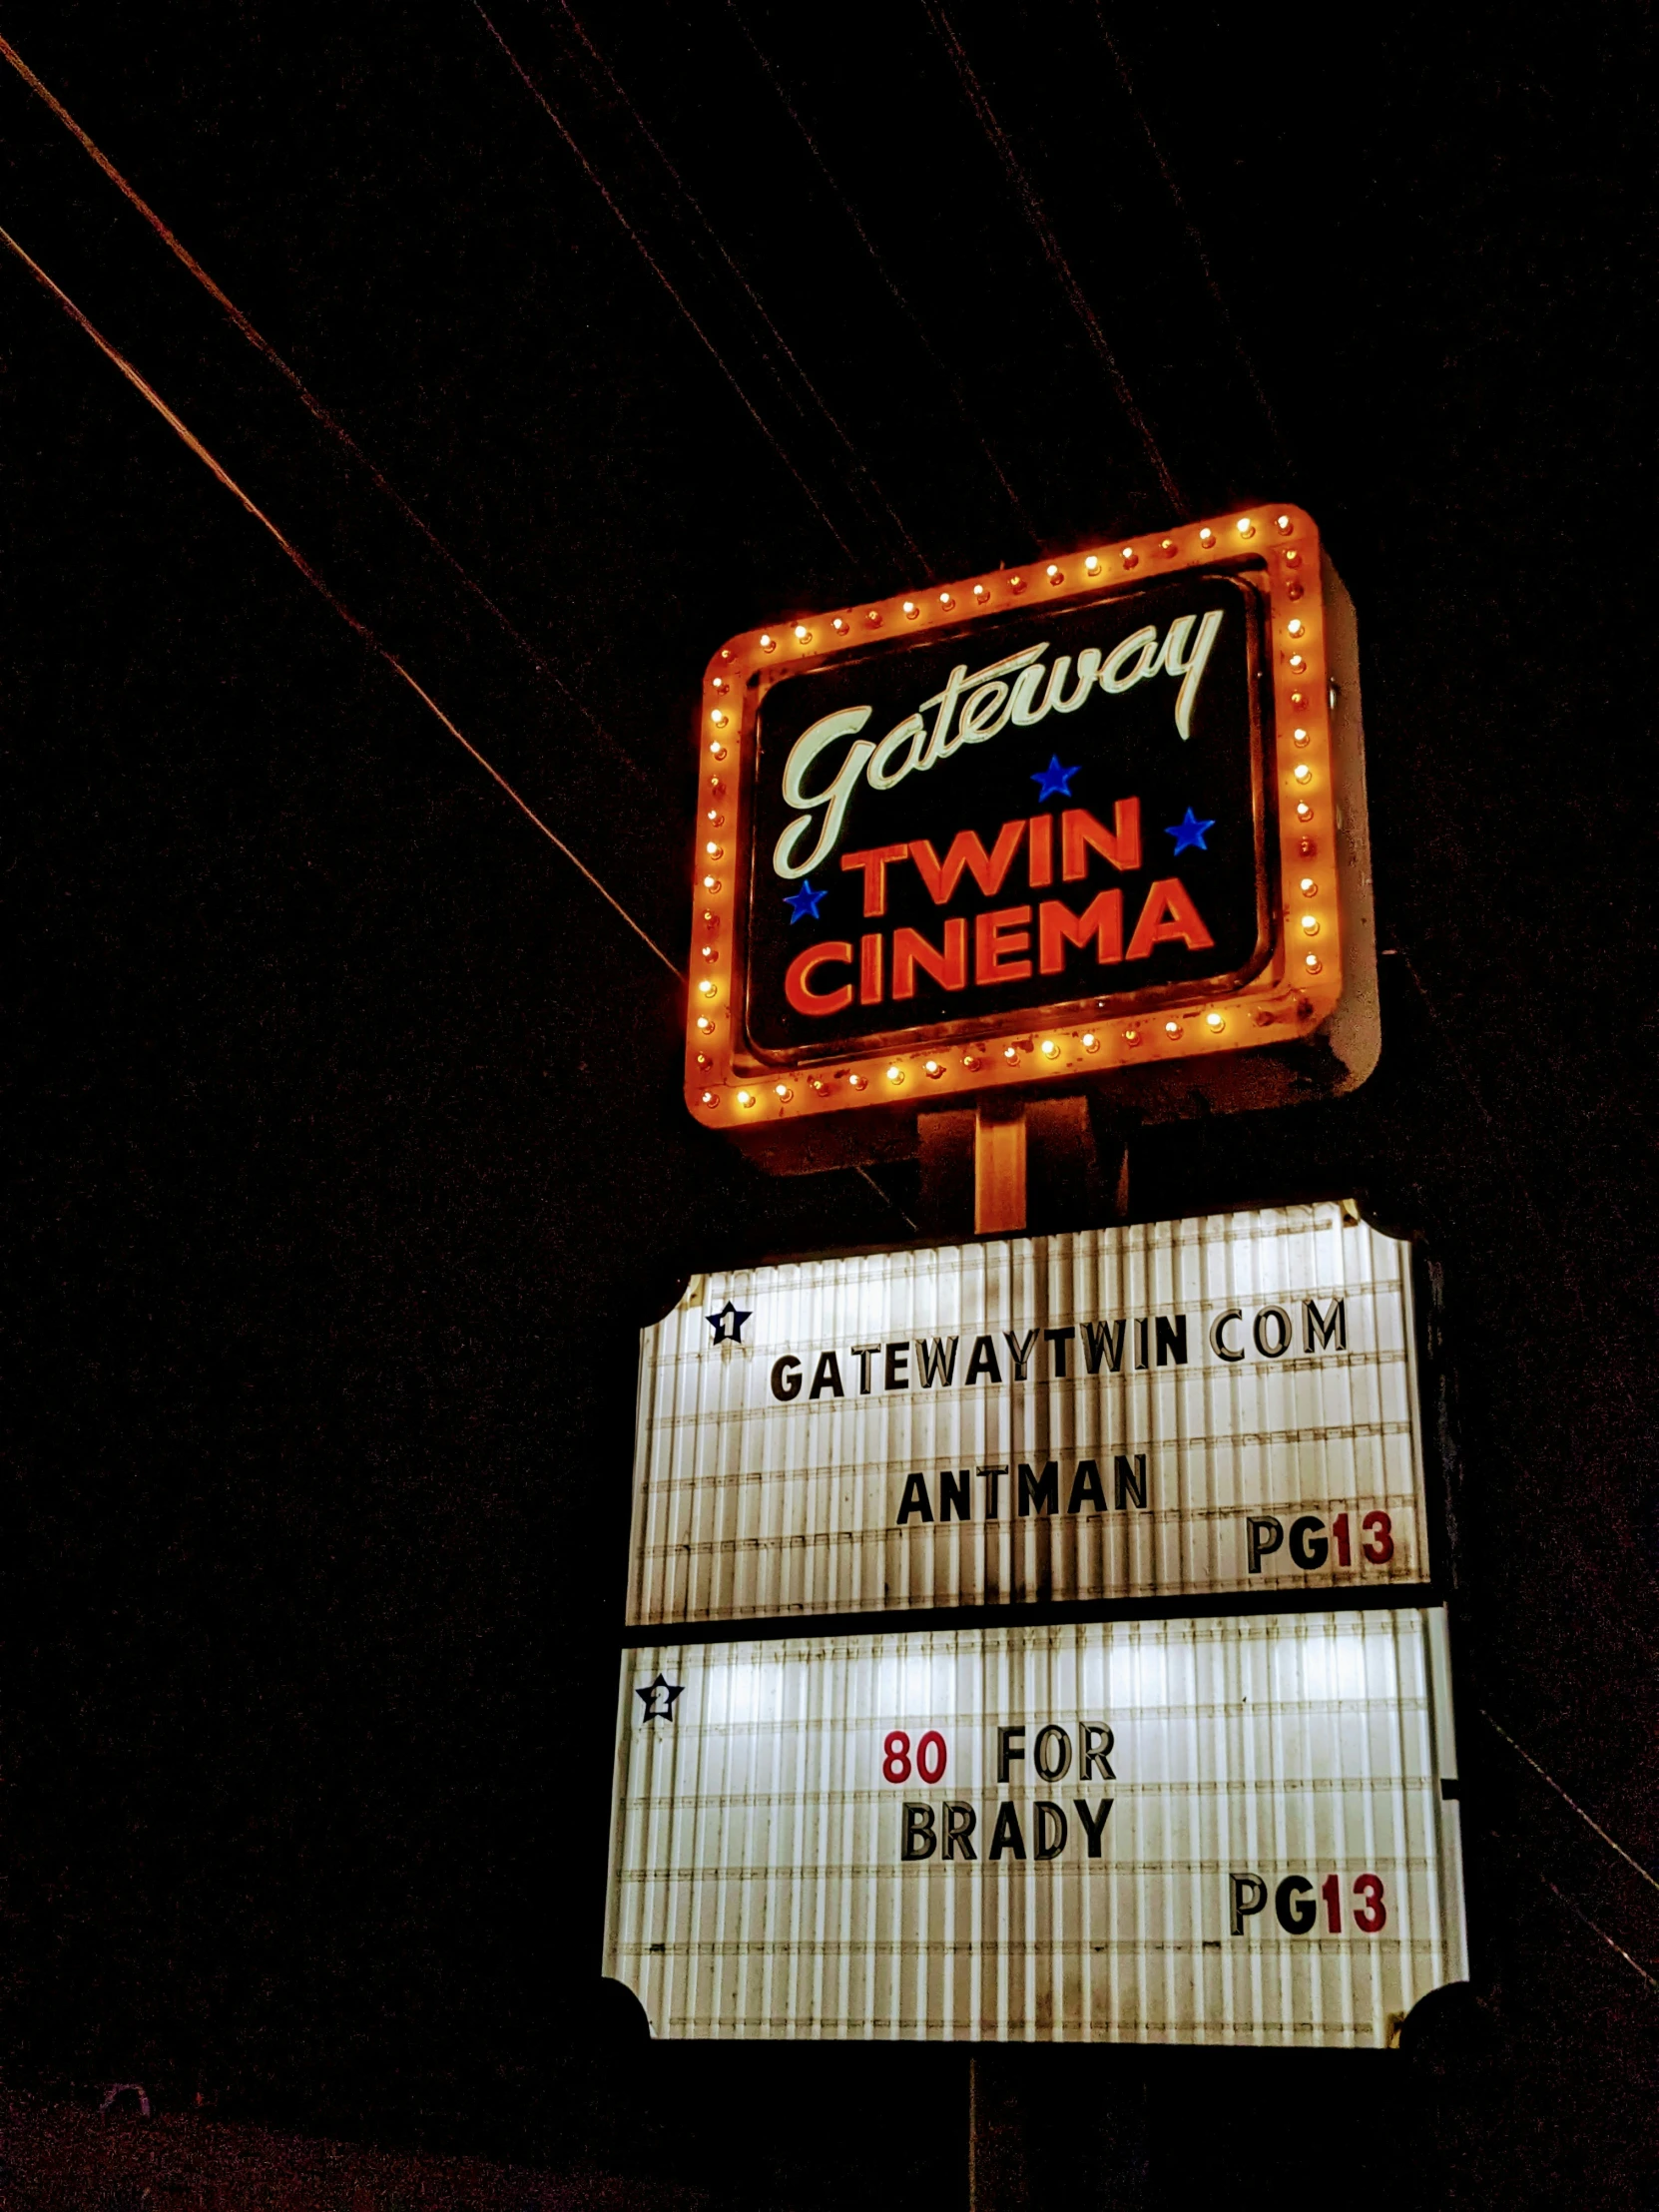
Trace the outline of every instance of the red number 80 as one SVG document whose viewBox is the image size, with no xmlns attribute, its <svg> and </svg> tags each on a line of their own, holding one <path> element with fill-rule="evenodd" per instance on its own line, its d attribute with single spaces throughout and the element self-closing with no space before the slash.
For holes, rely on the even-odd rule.
<svg viewBox="0 0 1659 2212">
<path fill-rule="evenodd" d="M 933 1785 L 943 1779 L 949 1756 L 944 1739 L 936 1730 L 929 1730 L 921 1736 L 915 1748 L 915 1773 L 924 1784 Z M 896 1785 L 907 1781 L 911 1774 L 911 1745 L 909 1735 L 900 1729 L 887 1733 L 883 1745 L 882 1777 L 888 1784 Z"/>
</svg>

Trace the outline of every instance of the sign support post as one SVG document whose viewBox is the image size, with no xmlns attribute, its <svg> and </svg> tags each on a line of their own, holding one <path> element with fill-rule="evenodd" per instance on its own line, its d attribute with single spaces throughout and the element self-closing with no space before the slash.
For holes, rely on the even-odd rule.
<svg viewBox="0 0 1659 2212">
<path fill-rule="evenodd" d="M 977 1100 L 975 1118 L 975 1233 L 980 1236 L 1023 1232 L 1027 1222 L 1027 1124 L 1024 1100 L 992 1096 Z"/>
</svg>

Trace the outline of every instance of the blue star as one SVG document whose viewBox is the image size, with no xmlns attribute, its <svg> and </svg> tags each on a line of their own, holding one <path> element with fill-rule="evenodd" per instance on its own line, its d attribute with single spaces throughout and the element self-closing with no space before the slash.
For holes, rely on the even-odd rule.
<svg viewBox="0 0 1659 2212">
<path fill-rule="evenodd" d="M 1039 804 L 1057 797 L 1071 797 L 1070 779 L 1079 773 L 1079 767 L 1062 768 L 1057 755 L 1053 755 L 1046 769 L 1036 773 L 1029 779 L 1039 784 Z"/>
<path fill-rule="evenodd" d="M 827 890 L 815 890 L 808 879 L 803 883 L 799 891 L 786 897 L 784 902 L 791 910 L 791 926 L 805 918 L 818 918 L 820 905 L 828 894 Z"/>
<path fill-rule="evenodd" d="M 1166 831 L 1174 840 L 1174 854 L 1178 855 L 1189 847 L 1207 851 L 1205 832 L 1215 826 L 1214 820 L 1198 820 L 1189 806 L 1181 823 L 1167 828 Z"/>
<path fill-rule="evenodd" d="M 742 1345 L 741 1331 L 744 1325 L 752 1316 L 751 1310 L 739 1310 L 729 1298 L 721 1311 L 703 1316 L 713 1332 L 714 1345 L 730 1341 Z"/>
</svg>

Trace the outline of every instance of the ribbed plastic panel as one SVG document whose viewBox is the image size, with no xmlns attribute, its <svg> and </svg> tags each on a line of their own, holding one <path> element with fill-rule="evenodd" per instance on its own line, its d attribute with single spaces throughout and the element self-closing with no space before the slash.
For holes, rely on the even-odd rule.
<svg viewBox="0 0 1659 2212">
<path fill-rule="evenodd" d="M 624 1657 L 605 1969 L 637 1990 L 657 2034 L 678 2036 L 1169 2041 L 1380 2047 L 1418 1997 L 1465 1972 L 1457 1808 L 1440 1787 L 1455 1771 L 1441 1612 L 1408 1608 L 1170 1621 L 796 1637 L 636 1649 Z"/>
<path fill-rule="evenodd" d="M 643 1625 L 1000 1602 L 1423 1581 L 1428 1578 L 1406 1248 L 1333 1202 L 1074 1234 L 777 1266 L 697 1279 L 680 1307 L 643 1337 L 629 1619 Z"/>
</svg>

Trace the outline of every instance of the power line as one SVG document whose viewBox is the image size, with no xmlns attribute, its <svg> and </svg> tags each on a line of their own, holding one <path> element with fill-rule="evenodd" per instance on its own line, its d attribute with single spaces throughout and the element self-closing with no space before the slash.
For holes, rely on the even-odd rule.
<svg viewBox="0 0 1659 2212">
<path fill-rule="evenodd" d="M 416 528 L 474 598 L 489 613 L 540 674 L 552 682 L 642 783 L 648 781 L 639 767 L 558 672 L 553 669 L 386 476 L 349 431 L 312 392 L 294 368 L 257 328 L 8 42 L 0 36 L 0 55 L 67 129 L 199 284 L 208 292 L 246 341 L 283 377 L 312 416 L 362 466 L 378 490 Z"/>
<path fill-rule="evenodd" d="M 707 234 L 711 242 L 833 434 L 845 449 L 851 464 L 885 512 L 913 559 L 924 569 L 928 565 L 922 551 L 838 419 L 834 415 L 774 320 L 758 290 L 732 253 L 609 64 L 569 5 L 569 0 L 557 0 L 576 35 L 599 68 Z"/>
<path fill-rule="evenodd" d="M 1138 128 L 1176 210 L 1203 275 L 1205 284 L 1227 332 L 1232 348 L 1267 422 L 1282 462 L 1294 472 L 1295 460 L 1249 352 L 1237 328 L 1213 269 L 1204 241 L 1142 108 L 1128 68 L 1107 27 L 1102 0 L 1095 0 L 1095 16 L 1100 37 L 1114 66 Z"/>
<path fill-rule="evenodd" d="M 1570 1795 L 1484 1708 L 1477 1708 L 1481 1716 L 1495 1732 L 1578 1816 L 1595 1835 L 1631 1867 L 1650 1887 L 1659 1893 L 1659 1880 L 1601 1827 Z"/>
<path fill-rule="evenodd" d="M 920 0 L 921 7 L 953 66 L 969 104 L 998 160 L 1052 271 L 1084 330 L 1164 492 L 1177 512 L 1185 508 L 1181 493 L 1098 320 L 1054 233 L 1038 195 L 997 118 L 947 15 L 936 0 Z"/>
<path fill-rule="evenodd" d="M 474 0 L 475 11 L 516 75 L 547 116 L 618 223 L 702 344 L 712 356 L 743 405 L 848 561 L 855 562 L 856 557 L 740 382 L 729 364 L 624 213 L 554 107 L 532 79 L 478 1 Z"/>
<path fill-rule="evenodd" d="M 839 202 L 848 221 L 889 293 L 900 308 L 953 401 L 965 427 L 976 442 L 1021 525 L 1027 530 L 1034 546 L 1038 534 L 1005 471 L 969 408 L 961 382 L 937 351 L 919 317 L 862 223 L 851 200 L 829 165 L 819 145 L 795 106 L 775 65 L 757 41 L 735 0 L 727 0 L 728 8 L 793 125 L 801 137 L 825 181 Z"/>
<path fill-rule="evenodd" d="M 9 233 L 0 228 L 0 241 L 54 297 L 75 322 L 253 518 L 263 525 L 290 562 L 340 619 L 387 665 L 539 830 L 561 852 L 671 972 L 682 983 L 683 973 L 635 918 L 456 726 L 404 666 L 342 602 L 313 567 L 138 371 Z"/>
</svg>

